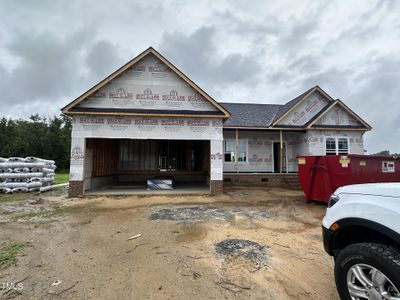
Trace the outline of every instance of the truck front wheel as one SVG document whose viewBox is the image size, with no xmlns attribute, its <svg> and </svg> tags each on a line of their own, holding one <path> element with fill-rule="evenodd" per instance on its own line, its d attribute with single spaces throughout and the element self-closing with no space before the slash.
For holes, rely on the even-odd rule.
<svg viewBox="0 0 400 300">
<path fill-rule="evenodd" d="M 341 298 L 346 300 L 371 299 L 396 299 L 400 300 L 400 254 L 399 250 L 386 245 L 374 243 L 361 243 L 348 246 L 340 251 L 335 261 L 335 278 L 337 289 Z"/>
</svg>

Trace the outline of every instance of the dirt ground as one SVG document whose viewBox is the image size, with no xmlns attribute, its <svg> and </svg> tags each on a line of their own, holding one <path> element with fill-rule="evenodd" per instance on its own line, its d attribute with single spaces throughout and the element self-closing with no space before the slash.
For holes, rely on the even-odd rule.
<svg viewBox="0 0 400 300">
<path fill-rule="evenodd" d="M 338 299 L 333 278 L 333 261 L 323 250 L 320 225 L 326 208 L 321 205 L 305 205 L 301 192 L 281 189 L 259 189 L 243 188 L 226 190 L 224 194 L 216 196 L 128 196 L 67 199 L 65 190 L 32 196 L 27 200 L 0 203 L 0 245 L 16 243 L 28 243 L 15 265 L 0 270 L 0 298 L 37 299 Z M 225 255 L 216 245 L 228 239 L 232 241 L 245 240 L 255 246 L 258 252 L 242 255 L 246 249 Z M 6 291 L 2 283 L 19 282 L 24 287 L 16 291 Z M 261 256 L 259 262 L 251 259 L 256 254 Z M 128 240 L 138 234 L 142 236 Z"/>
</svg>

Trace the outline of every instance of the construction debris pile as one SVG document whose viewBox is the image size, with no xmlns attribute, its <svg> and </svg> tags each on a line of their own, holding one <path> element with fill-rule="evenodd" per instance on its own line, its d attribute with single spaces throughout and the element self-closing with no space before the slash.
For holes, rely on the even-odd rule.
<svg viewBox="0 0 400 300">
<path fill-rule="evenodd" d="M 248 240 L 240 239 L 227 239 L 222 241 L 215 244 L 215 249 L 217 253 L 226 257 L 227 258 L 235 258 L 242 257 L 248 260 L 255 266 L 257 270 L 261 268 L 266 266 L 267 260 L 267 254 L 266 249 L 267 247 L 256 242 Z"/>
<path fill-rule="evenodd" d="M 33 157 L 29 157 L 23 158 L 19 157 L 1 158 L 0 156 L 0 193 L 36 192 L 49 190 L 54 181 L 55 172 L 56 166 L 54 161 Z"/>
</svg>

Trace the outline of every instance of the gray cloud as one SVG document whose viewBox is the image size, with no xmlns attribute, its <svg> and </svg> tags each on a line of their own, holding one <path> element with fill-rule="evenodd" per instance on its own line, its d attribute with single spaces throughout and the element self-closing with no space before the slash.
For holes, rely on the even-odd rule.
<svg viewBox="0 0 400 300">
<path fill-rule="evenodd" d="M 328 1 L 309 0 L 255 1 L 218 1 L 204 0 L 193 2 L 176 0 L 172 1 L 151 1 L 135 0 L 107 1 L 51 0 L 37 1 L 3 1 L 0 13 L 0 88 L 2 95 L 0 102 L 0 114 L 15 117 L 27 117 L 32 113 L 57 114 L 60 108 L 149 46 L 154 46 L 192 79 L 219 101 L 239 101 L 273 103 L 284 103 L 315 84 L 319 85 L 335 98 L 340 98 L 375 128 L 366 135 L 366 148 L 372 152 L 384 149 L 400 152 L 399 126 L 400 60 L 398 53 L 400 37 L 399 0 L 354 0 L 351 5 L 340 0 Z"/>
<path fill-rule="evenodd" d="M 254 43 L 259 43 L 278 36 L 284 33 L 286 28 L 285 27 L 286 25 L 284 21 L 280 20 L 274 15 L 269 15 L 261 16 L 261 19 L 256 18 L 247 19 L 243 20 L 238 16 L 232 10 L 228 9 L 222 12 L 217 12 L 210 16 L 209 21 L 219 27 L 223 27 L 225 31 L 231 32 L 231 33 L 236 35 L 242 37 L 250 38 Z"/>
<path fill-rule="evenodd" d="M 393 150 L 400 152 L 400 123 L 399 105 L 400 85 L 395 83 L 400 81 L 400 56 L 395 54 L 390 55 L 383 55 L 373 59 L 365 72 L 357 75 L 354 79 L 354 87 L 347 96 L 351 106 L 363 116 L 374 128 L 372 132 L 367 135 L 366 144 L 367 149 L 372 149 L 389 148 L 389 144 Z"/>
<path fill-rule="evenodd" d="M 215 27 L 201 27 L 193 33 L 188 35 L 177 33 L 165 34 L 159 45 L 161 52 L 165 52 L 172 61 L 177 63 L 181 69 L 186 71 L 194 80 L 202 82 L 211 90 L 217 86 L 220 88 L 226 85 L 235 84 L 251 86 L 258 83 L 258 75 L 261 69 L 256 57 L 250 54 L 244 55 L 238 53 L 234 53 L 223 56 L 218 55 L 217 50 L 217 45 L 219 42 L 216 35 L 217 32 Z"/>
<path fill-rule="evenodd" d="M 12 105 L 31 106 L 35 101 L 39 101 L 44 108 L 65 95 L 69 95 L 71 91 L 82 85 L 82 72 L 76 67 L 81 65 L 81 51 L 86 47 L 92 33 L 90 30 L 82 30 L 73 33 L 67 37 L 60 37 L 52 33 L 46 32 L 40 33 L 22 32 L 16 33 L 13 39 L 7 48 L 13 55 L 17 59 L 18 63 L 14 69 L 1 72 L 0 88 L 3 92 L 3 98 L 8 100 L 1 102 L 1 110 L 12 115 L 14 111 Z M 54 113 L 58 109 L 49 109 Z M 29 106 L 23 110 L 30 111 Z M 20 112 L 20 110 L 14 112 L 16 113 Z"/>
<path fill-rule="evenodd" d="M 90 70 L 90 77 L 96 79 L 100 80 L 107 76 L 122 64 L 123 62 L 121 58 L 118 53 L 118 48 L 116 47 L 110 42 L 106 40 L 101 40 L 96 42 L 88 49 L 87 54 L 85 61 L 87 66 Z"/>
</svg>

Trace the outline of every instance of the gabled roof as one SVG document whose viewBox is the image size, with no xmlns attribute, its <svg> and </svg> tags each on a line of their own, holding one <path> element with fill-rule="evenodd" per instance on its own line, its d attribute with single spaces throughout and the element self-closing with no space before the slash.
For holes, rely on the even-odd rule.
<svg viewBox="0 0 400 300">
<path fill-rule="evenodd" d="M 219 111 L 218 118 L 230 118 L 230 113 L 190 79 L 163 56 L 153 48 L 150 47 L 124 65 L 74 100 L 64 107 L 62 108 L 62 112 L 68 115 L 83 113 L 92 114 L 109 114 L 132 115 L 158 116 L 162 115 L 175 116 L 181 116 L 186 114 L 184 112 L 180 111 L 176 114 L 169 114 L 168 111 L 154 112 L 142 112 L 139 110 L 122 110 L 118 112 L 113 109 L 92 109 L 92 111 L 84 111 L 88 109 L 77 109 L 76 106 L 99 89 L 107 84 L 148 55 L 153 54 L 173 71 L 173 72 L 213 105 Z M 215 117 L 216 113 L 210 113 L 209 117 Z M 197 113 L 195 112 L 187 113 L 187 114 L 193 116 Z M 203 113 L 201 116 L 205 116 Z"/>
<path fill-rule="evenodd" d="M 269 127 L 271 124 L 275 115 L 280 109 L 283 105 L 271 104 L 264 104 L 242 103 L 221 103 L 221 105 L 231 113 L 231 117 L 225 122 L 224 127 Z"/>
<path fill-rule="evenodd" d="M 316 91 L 319 92 L 326 97 L 329 101 L 334 100 L 318 86 L 314 86 L 285 104 L 265 104 L 243 103 L 220 103 L 231 113 L 231 117 L 224 123 L 224 127 L 263 127 L 271 129 L 276 128 L 290 128 L 297 129 L 303 128 L 306 126 L 295 126 L 275 125 L 293 109 L 303 101 L 307 99 L 307 97 Z"/>
<path fill-rule="evenodd" d="M 339 99 L 335 99 L 328 107 L 318 114 L 306 124 L 307 129 L 316 128 L 334 128 L 338 126 L 330 125 L 324 125 L 316 124 L 323 116 L 336 106 L 339 106 L 352 116 L 359 122 L 363 125 L 360 126 L 356 125 L 351 125 L 345 126 L 349 128 L 370 130 L 373 128 L 359 116 Z M 341 125 L 340 127 L 346 127 L 342 125 Z"/>
<path fill-rule="evenodd" d="M 311 88 L 300 95 L 296 97 L 280 107 L 279 111 L 278 111 L 273 120 L 274 121 L 278 120 L 281 116 L 287 112 L 291 107 L 295 105 L 308 93 L 315 87 Z"/>
<path fill-rule="evenodd" d="M 150 47 L 124 65 L 67 105 L 62 110 L 63 113 L 71 115 L 76 114 L 124 115 L 157 116 L 163 116 L 180 117 L 184 116 L 203 117 L 215 117 L 227 119 L 223 127 L 230 128 L 280 129 L 282 128 L 303 130 L 308 129 L 338 128 L 337 126 L 323 125 L 316 125 L 316 122 L 334 106 L 339 105 L 360 122 L 363 126 L 347 126 L 350 129 L 371 130 L 371 126 L 363 120 L 342 102 L 339 100 L 334 100 L 324 91 L 318 85 L 311 88 L 283 105 L 277 104 L 233 103 L 219 103 L 210 96 L 192 81 L 182 72 L 152 47 Z M 207 100 L 218 110 L 214 111 L 170 110 L 143 109 L 102 108 L 82 107 L 79 104 L 101 88 L 113 80 L 147 56 L 148 55 L 154 55 L 167 66 L 180 78 Z M 292 126 L 279 124 L 286 116 L 315 92 L 320 94 L 325 97 L 328 101 L 327 105 L 320 110 L 315 116 L 304 125 L 300 126 Z M 338 126 L 341 129 L 346 129 L 346 126 Z"/>
<path fill-rule="evenodd" d="M 277 124 L 286 116 L 311 95 L 315 92 L 319 92 L 321 94 L 330 101 L 333 101 L 333 98 L 330 96 L 323 90 L 317 85 L 316 85 L 295 98 L 288 102 L 284 105 L 282 107 L 275 117 L 273 121 L 273 126 Z"/>
<path fill-rule="evenodd" d="M 221 105 L 231 113 L 231 117 L 224 123 L 224 128 L 233 128 L 266 129 L 275 130 L 279 129 L 292 130 L 321 129 L 366 130 L 371 130 L 371 126 L 364 121 L 341 101 L 339 100 L 334 100 L 318 86 L 315 86 L 283 105 L 275 104 L 234 103 L 221 103 Z M 302 102 L 304 101 L 314 92 L 321 93 L 329 102 L 313 117 L 305 124 L 297 126 L 276 124 L 282 119 L 291 111 Z M 318 120 L 336 105 L 339 105 L 358 120 L 363 125 L 341 125 L 337 126 L 325 125 L 314 125 Z"/>
</svg>

